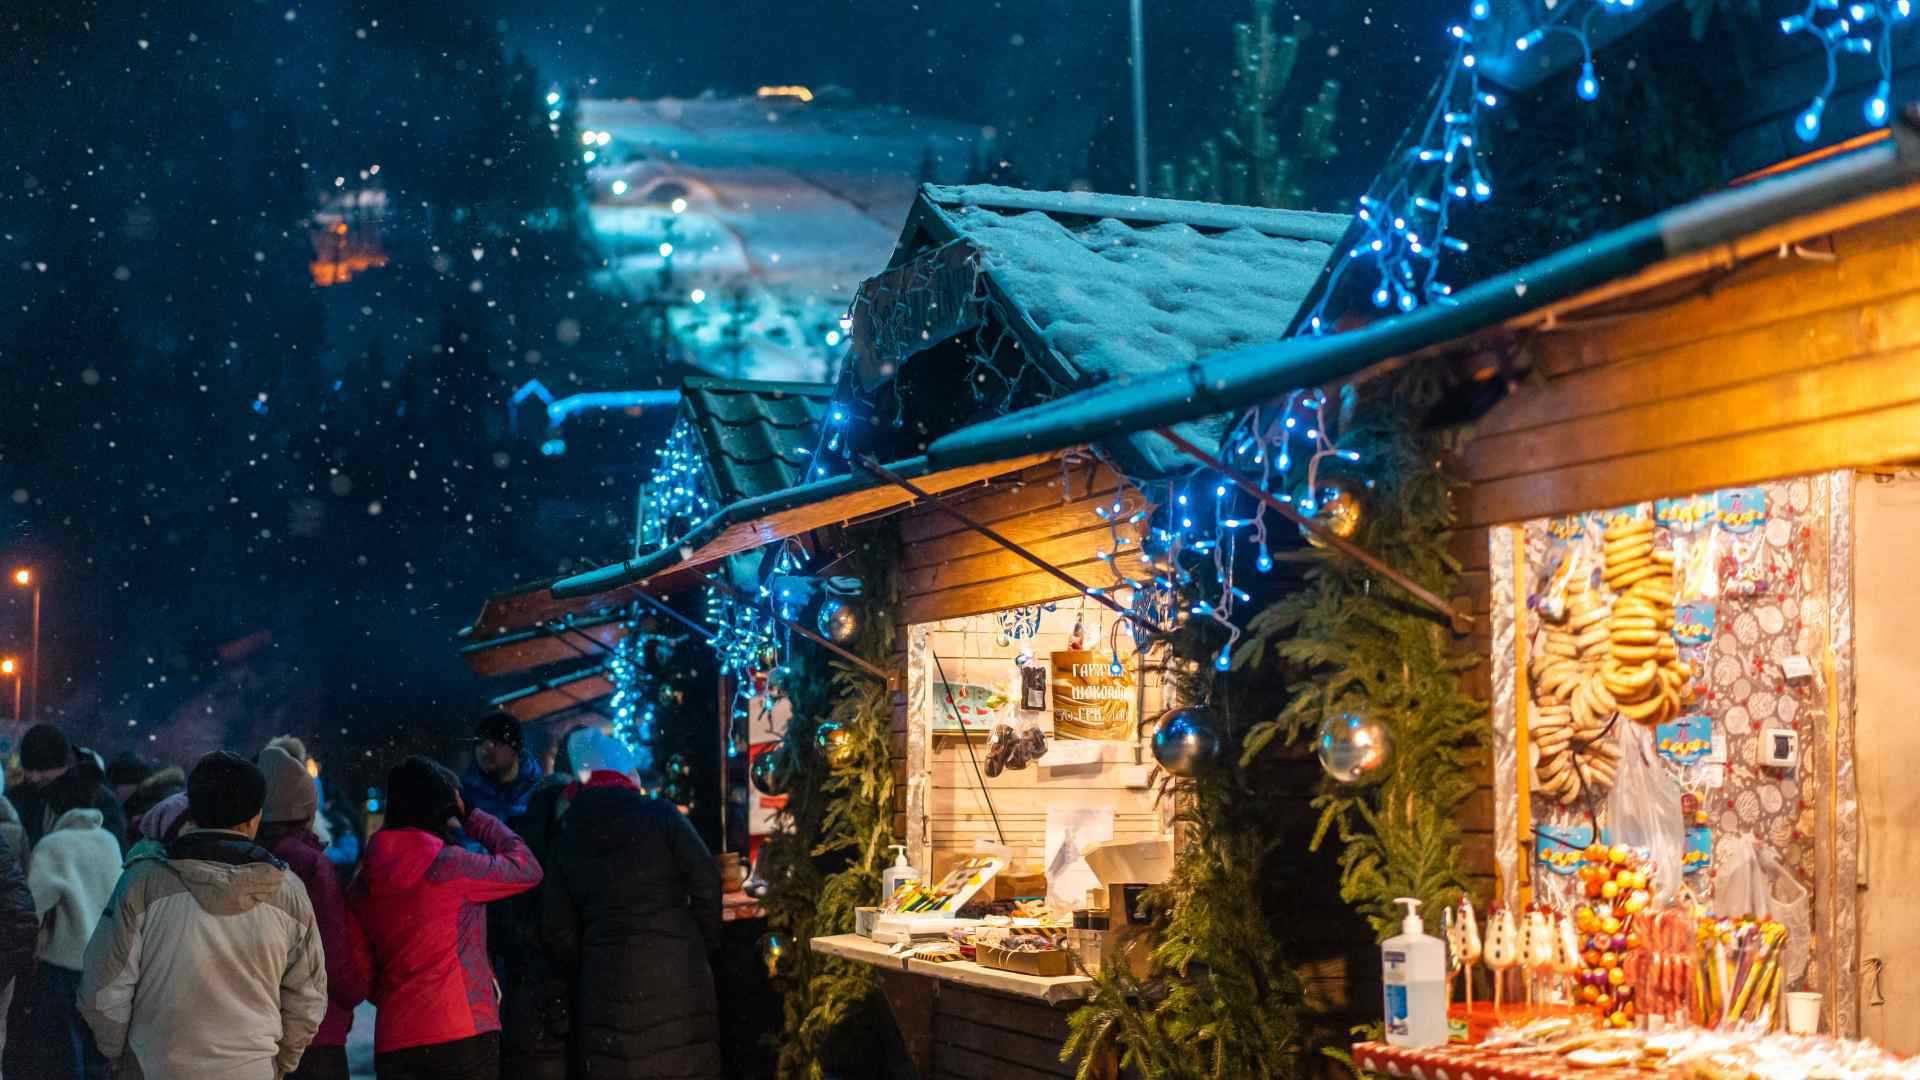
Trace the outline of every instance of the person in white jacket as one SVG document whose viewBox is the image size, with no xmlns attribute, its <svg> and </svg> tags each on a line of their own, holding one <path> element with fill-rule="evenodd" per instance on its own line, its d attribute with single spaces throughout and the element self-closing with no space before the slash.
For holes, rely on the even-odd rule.
<svg viewBox="0 0 1920 1080">
<path fill-rule="evenodd" d="M 20 1030 L 15 1033 L 21 1076 L 106 1080 L 109 1064 L 94 1046 L 87 1026 L 75 1007 L 85 949 L 121 873 L 119 841 L 102 827 L 103 813 L 93 808 L 73 808 L 62 813 L 30 853 L 28 883 L 42 928 L 38 952 L 39 964 L 29 992 L 23 1000 Z"/>
<path fill-rule="evenodd" d="M 131 860 L 86 951 L 78 1005 L 105 1055 L 117 1061 L 129 1054 L 143 1080 L 277 1080 L 295 1069 L 323 1019 L 328 998 L 323 949 L 306 888 L 282 861 L 252 841 L 260 823 L 266 788 L 262 772 L 243 758 L 217 750 L 197 762 L 188 780 L 189 815 L 195 826 L 175 839 L 163 854 L 143 854 Z"/>
</svg>

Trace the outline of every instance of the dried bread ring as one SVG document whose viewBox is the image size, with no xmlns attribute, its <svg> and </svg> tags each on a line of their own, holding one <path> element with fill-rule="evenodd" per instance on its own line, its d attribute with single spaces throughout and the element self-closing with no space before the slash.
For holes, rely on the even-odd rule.
<svg viewBox="0 0 1920 1080">
<path fill-rule="evenodd" d="M 1655 722 L 1655 717 L 1671 704 L 1671 700 L 1665 693 L 1653 696 L 1642 702 L 1621 705 L 1619 712 L 1623 717 L 1643 724 Z"/>
<path fill-rule="evenodd" d="M 1602 625 L 1596 625 L 1580 635 L 1575 641 L 1576 648 L 1584 650 L 1606 642 L 1610 639 L 1612 632 L 1608 626 Z"/>
<path fill-rule="evenodd" d="M 1616 710 L 1617 705 L 1608 688 L 1605 684 L 1605 680 L 1599 672 L 1595 672 L 1588 682 L 1588 689 L 1596 712 L 1601 715 L 1610 714 Z"/>
<path fill-rule="evenodd" d="M 1639 583 L 1653 578 L 1657 575 L 1671 575 L 1672 568 L 1646 561 L 1638 564 L 1635 568 L 1608 578 L 1608 583 L 1616 592 L 1623 591 Z"/>
<path fill-rule="evenodd" d="M 1630 626 L 1622 627 L 1617 626 L 1612 628 L 1609 637 L 1610 641 L 1617 645 L 1632 646 L 1657 646 L 1664 636 L 1658 629 L 1651 627 Z M 1666 640 L 1671 640 L 1670 635 Z"/>
<path fill-rule="evenodd" d="M 1603 555 L 1603 564 L 1609 567 L 1652 556 L 1654 549 L 1651 537 L 1634 537 L 1607 546 Z"/>
<path fill-rule="evenodd" d="M 1644 534 L 1652 534 L 1655 524 L 1652 519 L 1635 517 L 1624 522 L 1607 527 L 1603 533 L 1603 540 L 1610 541 L 1621 538 Z"/>
<path fill-rule="evenodd" d="M 1569 628 L 1577 633 L 1608 617 L 1609 608 L 1603 605 L 1596 604 L 1586 611 L 1576 611 L 1569 622 Z"/>
<path fill-rule="evenodd" d="M 1653 661 L 1656 657 L 1657 647 L 1650 645 L 1631 645 L 1615 644 L 1611 650 L 1611 657 L 1625 667 Z"/>
</svg>

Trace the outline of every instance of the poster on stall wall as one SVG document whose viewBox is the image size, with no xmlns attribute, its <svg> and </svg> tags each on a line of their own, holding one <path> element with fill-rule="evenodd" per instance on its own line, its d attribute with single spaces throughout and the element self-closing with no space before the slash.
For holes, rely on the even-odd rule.
<svg viewBox="0 0 1920 1080">
<path fill-rule="evenodd" d="M 1134 737 L 1137 673 L 1131 660 L 1121 664 L 1117 674 L 1113 655 L 1083 650 L 1070 650 L 1051 653 L 1052 699 L 1055 735 L 1062 739 L 1130 740 Z"/>
<path fill-rule="evenodd" d="M 991 732 L 997 724 L 1013 725 L 1015 698 L 1008 688 L 971 681 L 951 683 L 934 681 L 931 688 L 932 730 L 937 733 L 956 734 L 963 732 Z"/>
<path fill-rule="evenodd" d="M 1085 851 L 1094 844 L 1113 840 L 1116 815 L 1111 807 L 1087 808 L 1051 807 L 1047 810 L 1044 837 L 1048 905 L 1054 912 L 1070 912 L 1084 903 L 1087 893 L 1100 887 L 1101 883 L 1084 858 Z"/>
</svg>

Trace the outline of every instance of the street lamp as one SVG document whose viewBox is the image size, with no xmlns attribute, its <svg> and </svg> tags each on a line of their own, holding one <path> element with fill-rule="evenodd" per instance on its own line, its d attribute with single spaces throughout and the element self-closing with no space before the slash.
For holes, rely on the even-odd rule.
<svg viewBox="0 0 1920 1080">
<path fill-rule="evenodd" d="M 40 628 L 41 616 L 41 589 L 31 569 L 22 567 L 12 574 L 13 583 L 20 588 L 32 588 L 31 669 L 29 673 L 30 682 L 27 695 L 27 719 L 37 717 L 38 696 L 37 691 L 38 677 L 41 665 Z M 18 700 L 19 696 L 20 680 L 16 674 L 16 720 L 21 718 Z"/>
<path fill-rule="evenodd" d="M 13 719 L 16 723 L 20 720 L 21 704 L 21 681 L 17 659 L 10 657 L 0 658 L 0 675 L 13 678 L 15 688 L 14 695 Z"/>
</svg>

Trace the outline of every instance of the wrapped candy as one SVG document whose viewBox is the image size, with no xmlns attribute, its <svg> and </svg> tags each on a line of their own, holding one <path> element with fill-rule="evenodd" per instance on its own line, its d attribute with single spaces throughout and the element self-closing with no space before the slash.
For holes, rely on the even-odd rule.
<svg viewBox="0 0 1920 1080">
<path fill-rule="evenodd" d="M 1485 940 L 1483 957 L 1494 976 L 1494 1004 L 1496 1015 L 1500 1008 L 1505 973 L 1519 962 L 1520 956 L 1519 932 L 1512 912 L 1503 904 L 1495 904 L 1489 917 Z"/>
<path fill-rule="evenodd" d="M 1650 903 L 1652 875 L 1634 850 L 1624 845 L 1594 844 L 1587 849 L 1579 874 L 1583 882 L 1586 901 L 1575 911 L 1576 926 L 1582 935 L 1584 967 L 1579 976 L 1578 1002 L 1594 1006 L 1608 1025 L 1621 1028 L 1631 1026 L 1636 1010 L 1634 1003 L 1635 985 L 1628 973 L 1629 958 L 1643 946 L 1636 920 Z"/>
<path fill-rule="evenodd" d="M 1451 983 L 1452 971 L 1459 971 L 1463 976 L 1466 1003 L 1470 1010 L 1472 1005 L 1472 969 L 1480 961 L 1482 954 L 1481 938 L 1475 910 L 1470 898 L 1463 894 L 1457 906 L 1457 913 L 1450 909 L 1446 914 L 1447 941 L 1452 969 L 1448 977 Z"/>
<path fill-rule="evenodd" d="M 1552 973 L 1555 950 L 1555 930 L 1548 909 L 1537 903 L 1528 907 L 1524 922 L 1522 960 L 1527 974 L 1526 988 L 1529 1005 L 1533 1004 L 1539 984 Z"/>
<path fill-rule="evenodd" d="M 1569 1001 L 1578 1000 L 1573 980 L 1584 964 L 1574 917 L 1563 912 L 1556 920 L 1556 937 L 1553 961 L 1553 972 L 1560 977 L 1562 989 L 1566 992 Z"/>
</svg>

